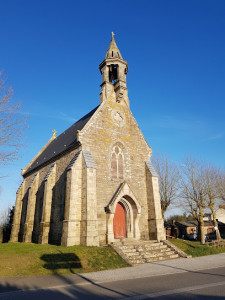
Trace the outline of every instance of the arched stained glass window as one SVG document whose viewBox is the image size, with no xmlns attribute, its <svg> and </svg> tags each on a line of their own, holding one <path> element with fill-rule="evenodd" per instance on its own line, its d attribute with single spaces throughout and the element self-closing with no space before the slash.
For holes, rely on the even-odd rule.
<svg viewBox="0 0 225 300">
<path fill-rule="evenodd" d="M 119 153 L 118 156 L 118 178 L 122 179 L 123 177 L 123 158 L 121 153 Z"/>
<path fill-rule="evenodd" d="M 115 146 L 114 148 L 113 146 L 111 157 L 111 174 L 112 178 L 116 178 L 123 179 L 124 177 L 124 159 L 122 150 L 117 146 Z"/>
<path fill-rule="evenodd" d="M 113 178 L 117 178 L 117 161 L 116 154 L 114 153 L 112 153 L 111 162 L 111 170 L 112 176 Z"/>
</svg>

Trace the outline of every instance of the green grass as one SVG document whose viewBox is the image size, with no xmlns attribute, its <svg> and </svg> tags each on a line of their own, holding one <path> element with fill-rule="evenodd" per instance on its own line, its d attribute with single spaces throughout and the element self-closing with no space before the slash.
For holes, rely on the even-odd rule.
<svg viewBox="0 0 225 300">
<path fill-rule="evenodd" d="M 6 243 L 4 244 L 0 244 L 0 277 L 29 276 L 40 275 L 60 274 L 61 275 L 96 271 L 119 268 L 129 266 L 111 247 L 93 247 L 77 246 L 67 247 L 51 245 L 26 244 L 22 243 Z"/>
<path fill-rule="evenodd" d="M 197 241 L 189 241 L 178 239 L 171 239 L 170 242 L 171 242 L 187 254 L 192 256 L 195 257 L 210 255 L 214 254 L 223 253 L 225 252 L 225 248 L 215 248 L 208 246 L 199 244 L 201 243 Z"/>
</svg>

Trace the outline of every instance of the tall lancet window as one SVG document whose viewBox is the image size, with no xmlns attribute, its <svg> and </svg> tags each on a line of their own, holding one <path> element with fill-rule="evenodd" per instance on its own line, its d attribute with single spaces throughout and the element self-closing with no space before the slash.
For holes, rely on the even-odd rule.
<svg viewBox="0 0 225 300">
<path fill-rule="evenodd" d="M 112 178 L 116 178 L 123 179 L 124 177 L 124 162 L 123 153 L 121 149 L 117 146 L 114 146 L 112 150 L 111 159 L 111 174 Z"/>
</svg>

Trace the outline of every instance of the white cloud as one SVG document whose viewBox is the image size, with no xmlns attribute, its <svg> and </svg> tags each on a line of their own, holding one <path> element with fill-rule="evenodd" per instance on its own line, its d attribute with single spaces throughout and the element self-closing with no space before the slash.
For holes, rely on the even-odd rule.
<svg viewBox="0 0 225 300">
<path fill-rule="evenodd" d="M 219 133 L 215 134 L 206 138 L 207 139 L 203 139 L 203 141 L 209 141 L 222 139 L 224 135 L 222 133 Z"/>
<path fill-rule="evenodd" d="M 62 112 L 60 112 L 60 115 L 58 117 L 59 119 L 72 123 L 70 122 L 74 123 L 78 120 L 74 118 L 70 116 L 69 116 L 66 114 Z"/>
<path fill-rule="evenodd" d="M 65 121 L 70 123 L 74 123 L 78 120 L 73 117 L 69 116 L 66 114 L 62 112 L 56 113 L 55 113 L 52 115 L 40 113 L 26 112 L 19 112 L 20 115 L 27 115 L 28 117 L 30 116 L 40 118 L 51 118 Z"/>
</svg>

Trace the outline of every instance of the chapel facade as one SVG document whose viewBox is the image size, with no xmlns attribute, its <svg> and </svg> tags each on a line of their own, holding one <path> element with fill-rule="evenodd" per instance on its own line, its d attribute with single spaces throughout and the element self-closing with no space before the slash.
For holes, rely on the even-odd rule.
<svg viewBox="0 0 225 300">
<path fill-rule="evenodd" d="M 165 240 L 165 234 L 160 202 L 158 178 L 150 160 L 152 152 L 151 148 L 147 143 L 130 110 L 126 78 L 128 71 L 128 63 L 123 59 L 113 36 L 104 60 L 99 67 L 102 77 L 100 97 L 100 104 L 65 131 L 57 137 L 55 132 L 47 144 L 22 171 L 23 181 L 17 192 L 13 225 L 11 236 L 11 242 L 31 242 L 43 244 L 59 244 L 67 246 L 76 245 L 98 246 L 115 242 L 122 238 L 128 238 L 138 240 Z"/>
</svg>

